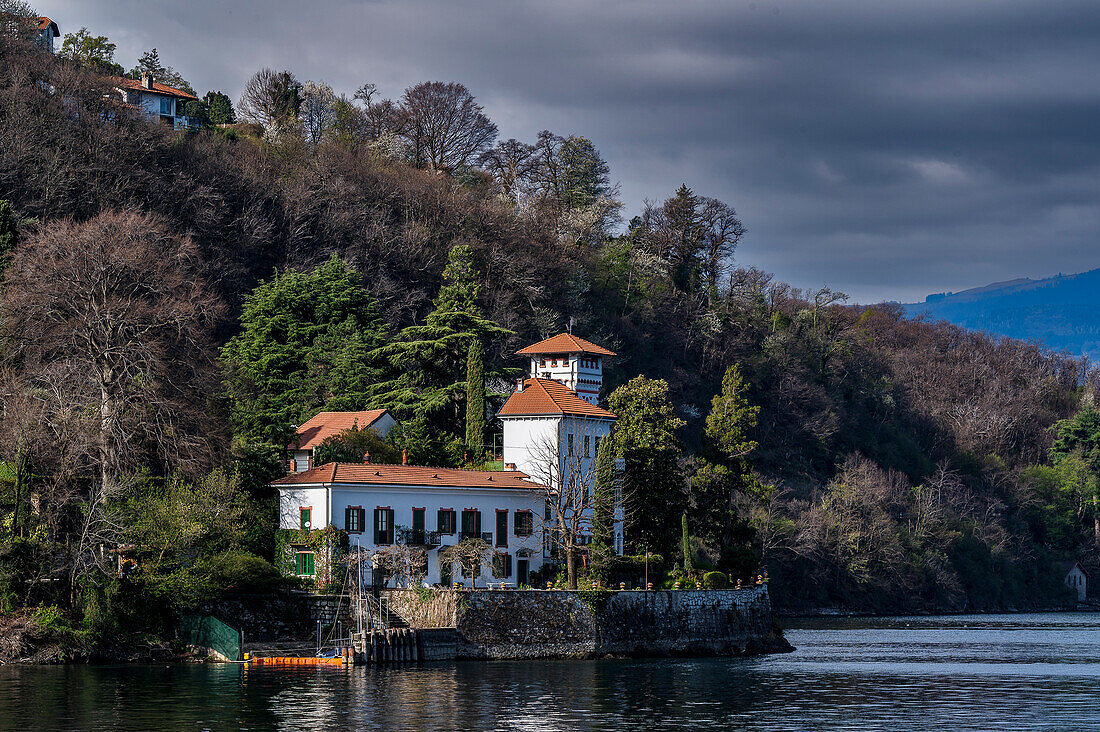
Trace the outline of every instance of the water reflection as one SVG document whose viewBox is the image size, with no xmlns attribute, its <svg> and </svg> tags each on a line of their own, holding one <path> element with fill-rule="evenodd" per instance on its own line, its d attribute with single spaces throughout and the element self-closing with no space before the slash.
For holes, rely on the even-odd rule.
<svg viewBox="0 0 1100 732">
<path fill-rule="evenodd" d="M 746 659 L 493 662 L 468 662 L 407 669 L 352 668 L 246 669 L 236 666 L 0 667 L 0 729 L 219 730 L 223 729 L 502 730 L 722 729 L 745 730 L 890 730 L 965 729 L 1100 730 L 1100 614 L 1069 614 L 797 621 L 787 635 L 800 650 L 793 654 Z"/>
</svg>

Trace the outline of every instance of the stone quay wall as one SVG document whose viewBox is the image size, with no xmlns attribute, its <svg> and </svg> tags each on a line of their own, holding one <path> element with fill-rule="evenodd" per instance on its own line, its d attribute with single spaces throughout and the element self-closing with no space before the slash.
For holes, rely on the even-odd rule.
<svg viewBox="0 0 1100 732">
<path fill-rule="evenodd" d="M 666 591 L 562 591 L 520 590 L 438 591 L 429 599 L 415 593 L 391 593 L 391 608 L 414 628 L 443 627 L 451 623 L 456 631 L 456 657 L 472 659 L 502 659 L 622 656 L 706 656 L 787 651 L 791 649 L 774 622 L 766 584 L 742 589 Z"/>
<path fill-rule="evenodd" d="M 318 620 L 326 628 L 340 621 L 347 630 L 355 628 L 348 597 L 317 595 L 304 592 L 283 593 L 259 595 L 230 595 L 202 605 L 198 610 L 199 614 L 210 615 L 243 632 L 246 642 L 303 640 L 314 639 Z"/>
</svg>

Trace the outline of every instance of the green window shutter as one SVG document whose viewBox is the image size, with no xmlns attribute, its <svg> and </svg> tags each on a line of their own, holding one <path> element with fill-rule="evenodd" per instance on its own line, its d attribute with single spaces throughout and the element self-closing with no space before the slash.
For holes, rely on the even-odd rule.
<svg viewBox="0 0 1100 732">
<path fill-rule="evenodd" d="M 346 532 L 353 530 L 352 511 L 350 507 L 345 509 L 345 519 L 344 523 Z"/>
<path fill-rule="evenodd" d="M 314 563 L 314 554 L 311 552 L 309 552 L 304 555 L 305 559 L 305 574 L 311 576 L 315 574 Z"/>
<path fill-rule="evenodd" d="M 382 543 L 380 525 L 381 515 L 382 511 L 379 509 L 374 509 L 374 518 L 373 522 L 374 526 L 374 544 L 379 545 Z"/>
<path fill-rule="evenodd" d="M 482 532 L 481 511 L 474 511 L 475 521 L 475 532 L 480 536 Z"/>
<path fill-rule="evenodd" d="M 445 512 L 440 509 L 437 513 L 437 530 L 441 533 L 447 533 L 445 522 Z"/>
<path fill-rule="evenodd" d="M 365 531 L 365 509 L 361 508 L 356 509 L 358 514 L 358 529 L 361 533 Z"/>
</svg>

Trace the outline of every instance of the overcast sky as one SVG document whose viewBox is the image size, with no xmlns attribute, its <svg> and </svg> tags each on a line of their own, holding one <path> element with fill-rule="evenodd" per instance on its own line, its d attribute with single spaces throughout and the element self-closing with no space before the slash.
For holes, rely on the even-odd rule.
<svg viewBox="0 0 1100 732">
<path fill-rule="evenodd" d="M 1100 2 L 1033 0 L 880 0 L 715 2 L 630 0 L 377 0 L 35 0 L 39 11 L 57 21 L 63 34 L 85 26 L 119 45 L 115 59 L 130 69 L 140 52 L 154 46 L 199 92 L 220 89 L 236 100 L 248 77 L 262 66 L 293 70 L 302 80 L 322 80 L 349 94 L 367 80 L 394 98 L 409 84 L 424 80 L 461 81 L 472 90 L 505 137 L 532 141 L 539 129 L 590 137 L 609 162 L 630 216 L 647 200 L 662 200 L 682 183 L 734 205 L 750 231 L 736 258 L 801 287 L 832 286 L 863 302 L 922 299 L 924 295 L 1023 276 L 1035 277 L 1100 268 Z"/>
</svg>

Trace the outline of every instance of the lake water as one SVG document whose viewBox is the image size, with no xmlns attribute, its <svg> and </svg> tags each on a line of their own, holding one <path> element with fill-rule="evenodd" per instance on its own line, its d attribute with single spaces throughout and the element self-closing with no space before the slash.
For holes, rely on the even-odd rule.
<svg viewBox="0 0 1100 732">
<path fill-rule="evenodd" d="M 640 660 L 453 663 L 406 669 L 333 668 L 274 670 L 208 665 L 0 667 L 0 730 L 219 730 L 223 729 L 510 730 L 1100 730 L 1100 614 L 1051 614 L 786 621 L 788 637 L 798 650 L 791 654 L 742 659 Z"/>
</svg>

